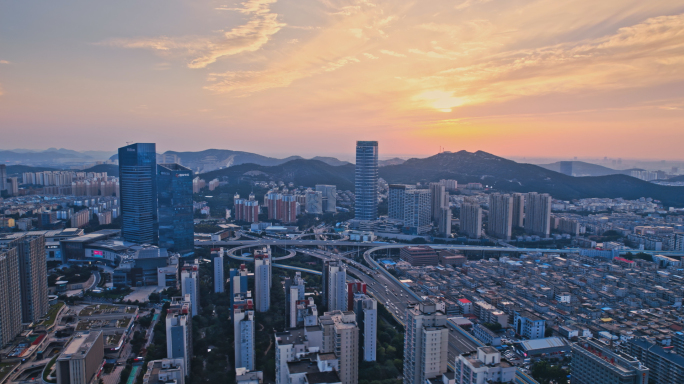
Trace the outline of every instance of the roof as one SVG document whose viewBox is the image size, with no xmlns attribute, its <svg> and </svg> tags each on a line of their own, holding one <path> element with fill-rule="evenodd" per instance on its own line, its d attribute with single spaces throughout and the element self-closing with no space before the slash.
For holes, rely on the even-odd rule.
<svg viewBox="0 0 684 384">
<path fill-rule="evenodd" d="M 458 299 L 458 301 L 465 304 L 469 303 L 473 303 L 469 300 L 464 298 L 460 299 Z"/>
<path fill-rule="evenodd" d="M 525 351 L 536 350 L 550 348 L 569 347 L 569 345 L 562 339 L 558 337 L 549 337 L 547 338 L 528 340 L 520 342 L 520 344 Z"/>
</svg>

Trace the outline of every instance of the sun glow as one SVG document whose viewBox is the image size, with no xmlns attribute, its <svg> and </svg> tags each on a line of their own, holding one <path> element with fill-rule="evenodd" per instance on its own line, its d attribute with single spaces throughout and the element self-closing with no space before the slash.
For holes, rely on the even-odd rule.
<svg viewBox="0 0 684 384">
<path fill-rule="evenodd" d="M 458 97 L 454 97 L 452 92 L 436 90 L 432 91 L 426 91 L 416 96 L 417 100 L 424 102 L 430 107 L 442 112 L 451 112 L 453 108 L 463 105 L 468 101 L 464 98 Z"/>
</svg>

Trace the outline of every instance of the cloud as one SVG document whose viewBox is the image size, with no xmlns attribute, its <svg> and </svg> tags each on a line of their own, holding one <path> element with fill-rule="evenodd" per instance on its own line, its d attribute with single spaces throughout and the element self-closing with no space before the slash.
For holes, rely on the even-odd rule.
<svg viewBox="0 0 684 384">
<path fill-rule="evenodd" d="M 170 56 L 181 54 L 190 58 L 188 68 L 204 68 L 225 56 L 231 56 L 246 52 L 254 52 L 261 48 L 277 33 L 286 25 L 278 20 L 278 15 L 270 11 L 270 5 L 278 0 L 249 0 L 242 3 L 240 8 L 228 8 L 224 6 L 217 9 L 239 12 L 250 17 L 246 23 L 223 33 L 223 37 L 185 37 L 175 38 L 163 36 L 155 38 L 137 39 L 116 39 L 108 41 L 101 44 L 125 48 L 151 49 Z"/>
<path fill-rule="evenodd" d="M 6 60 L 0 60 L 0 64 L 10 64 L 10 62 Z"/>
<path fill-rule="evenodd" d="M 606 90 L 644 87 L 684 80 L 684 73 L 678 69 L 684 67 L 684 14 L 651 18 L 632 26 L 621 28 L 614 34 L 592 39 L 537 48 L 502 52 L 482 62 L 468 66 L 451 68 L 419 78 L 411 78 L 409 82 L 426 85 L 430 88 L 451 89 L 457 95 L 469 95 L 469 103 L 499 102 L 511 98 L 552 93 L 565 93 L 589 90 Z M 417 49 L 410 52 L 418 53 Z"/>
<path fill-rule="evenodd" d="M 391 56 L 398 57 L 406 57 L 406 55 L 389 50 L 382 49 L 384 50 L 380 50 L 380 53 Z"/>
<path fill-rule="evenodd" d="M 372 60 L 376 60 L 380 58 L 372 54 L 368 53 L 363 53 L 363 55 L 367 58 Z"/>
</svg>

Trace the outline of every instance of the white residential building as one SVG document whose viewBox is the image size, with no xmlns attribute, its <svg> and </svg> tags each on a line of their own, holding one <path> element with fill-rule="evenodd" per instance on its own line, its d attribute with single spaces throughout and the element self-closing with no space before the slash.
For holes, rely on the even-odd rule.
<svg viewBox="0 0 684 384">
<path fill-rule="evenodd" d="M 221 248 L 218 254 L 213 258 L 214 276 L 214 293 L 225 293 L 225 283 L 226 283 L 224 267 L 223 258 L 223 248 Z"/>
<path fill-rule="evenodd" d="M 516 367 L 512 365 L 507 361 L 501 359 L 501 354 L 494 347 L 489 346 L 478 348 L 476 352 L 461 355 L 456 358 L 454 367 L 455 369 L 455 384 L 477 384 L 500 383 L 510 383 L 515 380 L 516 372 Z"/>
<path fill-rule="evenodd" d="M 428 300 L 407 309 L 404 353 L 404 384 L 425 383 L 430 379 L 438 378 L 447 371 L 448 345 L 449 332 L 447 326 L 447 319 L 446 315 L 436 310 L 436 305 Z"/>
<path fill-rule="evenodd" d="M 235 368 L 244 368 L 251 371 L 255 369 L 255 334 L 254 311 L 250 310 L 245 310 L 239 308 L 235 309 L 234 318 L 235 361 Z"/>
<path fill-rule="evenodd" d="M 363 357 L 364 361 L 376 361 L 377 337 L 377 301 L 364 294 L 354 294 L 354 311 L 356 315 L 356 320 L 360 330 Z"/>
<path fill-rule="evenodd" d="M 267 312 L 270 307 L 271 272 L 271 261 L 269 252 L 261 252 L 255 254 L 254 258 L 255 268 L 255 292 L 256 310 L 259 312 Z"/>
</svg>

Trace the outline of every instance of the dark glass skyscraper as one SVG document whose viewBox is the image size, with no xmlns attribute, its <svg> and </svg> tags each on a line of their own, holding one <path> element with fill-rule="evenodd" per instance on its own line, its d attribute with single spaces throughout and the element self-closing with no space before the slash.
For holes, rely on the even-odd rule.
<svg viewBox="0 0 684 384">
<path fill-rule="evenodd" d="M 377 203 L 378 193 L 377 185 L 378 181 L 378 141 L 358 141 L 356 148 L 355 187 L 356 198 L 355 205 L 355 218 L 359 220 L 373 220 L 377 219 L 378 215 Z"/>
<path fill-rule="evenodd" d="M 194 234 L 192 188 L 193 172 L 189 169 L 178 164 L 158 164 L 157 169 L 158 210 L 159 220 L 159 246 L 184 254 L 193 250 Z"/>
<path fill-rule="evenodd" d="M 152 143 L 135 143 L 118 149 L 119 163 L 120 195 L 122 222 L 122 236 L 127 241 L 137 243 L 158 244 L 157 186 L 156 177 L 157 173 L 156 158 L 156 145 Z"/>
</svg>

